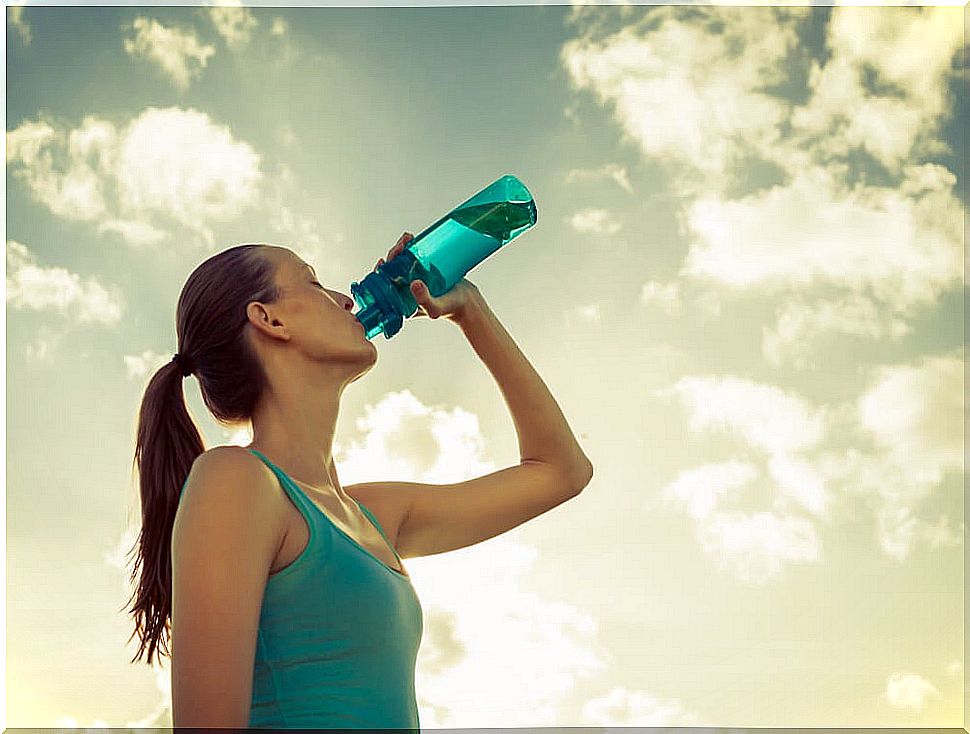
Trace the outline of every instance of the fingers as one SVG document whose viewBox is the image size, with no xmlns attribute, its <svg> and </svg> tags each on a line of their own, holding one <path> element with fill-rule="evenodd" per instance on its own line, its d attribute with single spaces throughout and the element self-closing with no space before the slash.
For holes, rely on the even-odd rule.
<svg viewBox="0 0 970 734">
<path fill-rule="evenodd" d="M 434 304 L 426 285 L 420 280 L 416 279 L 411 282 L 410 287 L 411 292 L 416 301 L 427 316 L 432 319 L 436 319 L 440 315 L 438 307 Z"/>
<path fill-rule="evenodd" d="M 390 260 L 392 259 L 403 250 L 407 243 L 413 239 L 414 235 L 408 232 L 404 232 L 396 243 L 388 252 L 387 259 Z"/>
<path fill-rule="evenodd" d="M 387 261 L 391 260 L 403 251 L 408 242 L 414 239 L 414 235 L 408 232 L 404 232 L 394 246 L 387 252 Z M 380 258 L 375 265 L 375 269 L 385 262 L 385 258 Z"/>
</svg>

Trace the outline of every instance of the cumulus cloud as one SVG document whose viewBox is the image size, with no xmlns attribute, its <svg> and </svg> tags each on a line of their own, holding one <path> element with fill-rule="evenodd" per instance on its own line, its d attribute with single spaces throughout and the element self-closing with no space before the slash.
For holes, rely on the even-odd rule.
<svg viewBox="0 0 970 734">
<path fill-rule="evenodd" d="M 702 548 L 720 567 L 746 583 L 763 584 L 780 575 L 786 564 L 819 561 L 821 544 L 814 522 L 787 512 L 778 513 L 762 511 L 749 512 L 729 507 L 742 505 L 745 491 L 762 474 L 753 464 L 736 460 L 729 461 L 709 464 L 682 471 L 675 480 L 661 490 L 661 496 L 667 505 L 685 510 L 694 519 L 696 536 Z"/>
<path fill-rule="evenodd" d="M 696 238 L 684 262 L 684 275 L 712 278 L 732 287 L 762 286 L 787 288 L 829 283 L 860 290 L 869 286 L 882 301 L 896 301 L 901 309 L 921 301 L 928 302 L 960 277 L 960 207 L 953 195 L 956 177 L 940 165 L 908 166 L 905 181 L 897 188 L 870 187 L 854 193 L 834 191 L 838 184 L 831 170 L 815 167 L 798 172 L 787 187 L 776 187 L 743 199 L 727 201 L 712 197 L 697 199 L 686 211 L 686 225 Z"/>
<path fill-rule="evenodd" d="M 68 219 L 87 221 L 97 219 L 105 214 L 104 178 L 110 174 L 114 166 L 113 152 L 116 145 L 116 134 L 112 124 L 87 115 L 76 129 L 68 131 L 54 128 L 47 120 L 26 121 L 12 131 L 6 132 L 6 161 L 14 176 L 24 181 L 36 199 L 58 216 Z M 59 167 L 55 162 L 55 157 L 66 162 Z"/>
<path fill-rule="evenodd" d="M 287 21 L 281 17 L 275 17 L 272 22 L 270 32 L 271 35 L 276 36 L 284 36 L 288 33 L 289 27 Z"/>
<path fill-rule="evenodd" d="M 146 350 L 137 355 L 123 355 L 123 361 L 125 365 L 127 379 L 134 380 L 144 381 L 172 358 L 172 353 L 158 353 L 150 350 Z"/>
<path fill-rule="evenodd" d="M 74 130 L 62 128 L 45 119 L 29 120 L 6 134 L 8 172 L 23 182 L 35 199 L 61 218 L 92 222 L 100 232 L 115 232 L 132 245 L 143 246 L 157 243 L 167 235 L 155 219 L 168 219 L 194 232 L 210 246 L 215 240 L 209 225 L 214 221 L 230 221 L 258 202 L 263 174 L 260 170 L 261 157 L 247 142 L 236 140 L 230 130 L 193 109 L 151 107 L 119 129 L 110 121 L 88 115 Z"/>
<path fill-rule="evenodd" d="M 804 14 L 804 8 L 777 8 L 757 14 L 742 8 L 722 8 L 704 13 L 660 7 L 647 13 L 603 41 L 589 35 L 568 41 L 561 50 L 561 59 L 576 90 L 589 90 L 600 104 L 610 106 L 625 136 L 639 146 L 645 155 L 661 160 L 678 171 L 678 182 L 685 191 L 696 187 L 723 190 L 732 179 L 734 166 L 746 156 L 771 144 L 778 136 L 777 127 L 787 114 L 785 101 L 763 91 L 764 87 L 784 81 L 785 58 L 798 41 L 793 21 Z"/>
<path fill-rule="evenodd" d="M 567 223 L 577 231 L 582 233 L 606 235 L 616 234 L 623 226 L 616 220 L 615 215 L 605 209 L 589 207 L 583 209 L 566 219 Z"/>
<path fill-rule="evenodd" d="M 14 240 L 6 240 L 6 300 L 8 308 L 56 313 L 68 319 L 81 323 L 95 323 L 108 326 L 116 324 L 120 320 L 124 306 L 120 290 L 116 288 L 108 289 L 101 285 L 96 278 L 90 277 L 82 280 L 81 276 L 61 267 L 43 265 L 27 246 Z"/>
<path fill-rule="evenodd" d="M 732 376 L 718 377 L 700 377 L 684 376 L 671 386 L 656 390 L 653 394 L 663 397 L 676 394 L 688 409 L 690 416 L 689 428 L 693 431 L 728 431 L 750 444 L 772 454 L 804 450 L 818 444 L 825 432 L 825 408 L 816 409 L 802 398 L 787 393 L 779 388 Z"/>
<path fill-rule="evenodd" d="M 682 471 L 676 479 L 662 489 L 661 495 L 668 505 L 681 505 L 694 520 L 707 520 L 727 498 L 736 503 L 741 495 L 741 489 L 759 476 L 758 468 L 749 463 L 736 460 L 707 464 Z"/>
<path fill-rule="evenodd" d="M 690 726 L 698 724 L 700 718 L 694 713 L 686 710 L 679 699 L 664 701 L 655 696 L 645 692 L 632 690 L 621 686 L 613 689 L 603 696 L 583 703 L 582 713 L 588 725 L 599 726 Z"/>
<path fill-rule="evenodd" d="M 224 3 L 220 1 L 220 5 L 215 6 L 208 9 L 209 16 L 217 32 L 224 40 L 229 48 L 235 51 L 242 50 L 250 43 L 253 31 L 259 23 L 250 9 L 243 7 L 240 2 Z M 277 24 L 274 20 L 273 33 L 276 34 Z"/>
<path fill-rule="evenodd" d="M 904 561 L 919 541 L 930 549 L 961 544 L 966 527 L 943 514 L 931 519 L 919 515 L 920 506 L 949 473 L 963 473 L 964 365 L 962 351 L 922 358 L 912 363 L 874 368 L 869 386 L 858 399 L 834 406 L 817 407 L 779 388 L 733 377 L 682 377 L 675 384 L 653 391 L 659 397 L 677 396 L 688 412 L 688 429 L 693 433 L 723 433 L 765 453 L 764 470 L 752 461 L 732 459 L 682 470 L 659 494 L 667 506 L 681 510 L 693 518 L 699 543 L 712 557 L 743 580 L 761 584 L 779 575 L 785 563 L 812 562 L 820 558 L 819 524 L 832 522 L 834 508 L 846 509 L 851 499 L 862 499 L 875 515 L 879 546 L 889 558 Z M 767 487 L 770 512 L 753 509 L 750 502 Z M 838 429 L 850 432 L 844 439 L 835 435 Z M 827 448 L 828 443 L 849 448 Z"/>
<path fill-rule="evenodd" d="M 787 564 L 818 562 L 821 557 L 821 544 L 816 525 L 808 519 L 794 515 L 782 515 L 772 512 L 721 511 L 714 514 L 698 527 L 698 536 L 702 547 L 720 568 L 730 570 L 742 583 L 763 584 L 779 576 Z"/>
<path fill-rule="evenodd" d="M 921 481 L 938 482 L 946 471 L 962 470 L 964 455 L 964 429 L 965 406 L 964 361 L 961 354 L 923 357 L 914 363 L 874 368 L 874 384 L 857 400 L 860 425 L 875 441 L 894 464 L 905 468 L 910 476 Z"/>
<path fill-rule="evenodd" d="M 938 136 L 943 121 L 952 114 L 952 61 L 963 43 L 959 8 L 833 8 L 826 31 L 826 58 L 812 58 L 798 36 L 802 24 L 817 8 L 716 8 L 667 6 L 634 12 L 624 7 L 619 14 L 591 13 L 575 6 L 568 21 L 581 30 L 561 49 L 561 60 L 574 87 L 610 110 L 625 139 L 636 144 L 644 156 L 664 165 L 683 204 L 677 215 L 689 248 L 680 275 L 686 280 L 701 280 L 740 293 L 779 297 L 778 324 L 765 330 L 762 352 L 775 367 L 790 359 L 799 368 L 813 366 L 812 345 L 823 334 L 841 333 L 872 339 L 897 339 L 908 333 L 915 310 L 935 304 L 943 291 L 959 287 L 962 275 L 962 205 L 954 193 L 955 175 L 928 157 L 949 151 Z M 822 286 L 842 291 L 818 300 L 806 292 Z M 768 180 L 753 173 L 759 166 L 774 170 Z M 805 69 L 803 89 L 796 89 L 798 65 Z M 623 26 L 615 32 L 606 27 L 619 16 Z"/>
<path fill-rule="evenodd" d="M 680 282 L 674 282 L 662 283 L 657 281 L 650 281 L 641 286 L 641 302 L 646 305 L 655 306 L 668 315 L 672 315 L 680 312 Z"/>
<path fill-rule="evenodd" d="M 880 697 L 894 708 L 907 709 L 914 711 L 920 711 L 925 708 L 930 697 L 941 697 L 940 692 L 925 677 L 912 673 L 893 673 L 888 677 L 885 689 Z"/>
<path fill-rule="evenodd" d="M 797 369 L 819 369 L 816 355 L 818 342 L 827 335 L 838 333 L 875 339 L 885 337 L 897 341 L 911 332 L 912 328 L 906 320 L 862 293 L 856 292 L 828 299 L 818 298 L 813 301 L 806 296 L 794 294 L 778 308 L 775 327 L 763 327 L 762 354 L 771 365 L 779 366 L 789 359 Z"/>
<path fill-rule="evenodd" d="M 935 524 L 917 515 L 918 507 L 947 474 L 964 472 L 964 361 L 962 352 L 925 357 L 914 363 L 884 367 L 875 370 L 872 384 L 856 403 L 858 426 L 861 435 L 873 441 L 877 448 L 872 454 L 848 451 L 831 469 L 850 481 L 854 490 L 869 501 L 876 515 L 880 545 L 887 554 L 900 561 L 907 557 L 919 539 L 933 546 L 961 543 L 966 524 L 961 521 L 959 530 L 950 529 L 948 518 L 940 517 Z"/>
<path fill-rule="evenodd" d="M 8 24 L 16 29 L 25 47 L 30 45 L 32 38 L 31 28 L 24 18 L 23 9 L 25 8 L 21 5 L 10 5 L 7 9 Z"/>
<path fill-rule="evenodd" d="M 178 88 L 183 91 L 187 89 L 193 79 L 199 77 L 209 58 L 215 54 L 215 47 L 201 43 L 193 29 L 174 26 L 167 26 L 154 19 L 139 16 L 129 25 L 123 26 L 122 31 L 134 31 L 134 38 L 124 38 L 123 43 L 125 51 L 134 58 L 144 58 L 154 63 L 169 80 Z"/>
<path fill-rule="evenodd" d="M 206 114 L 195 110 L 149 108 L 131 122 L 119 143 L 117 179 L 122 210 L 145 214 L 154 211 L 163 212 L 185 226 L 206 233 L 203 223 L 212 220 L 227 221 L 237 216 L 242 209 L 257 202 L 261 177 L 260 166 L 261 157 L 249 144 L 235 139 L 229 128 L 215 124 Z"/>
<path fill-rule="evenodd" d="M 597 169 L 573 169 L 568 172 L 565 178 L 565 183 L 572 183 L 577 181 L 596 180 L 604 178 L 608 178 L 614 181 L 626 191 L 633 193 L 626 168 L 623 166 L 615 164 L 607 164 Z"/>
<path fill-rule="evenodd" d="M 579 305 L 565 311 L 564 316 L 564 322 L 567 329 L 579 324 L 587 324 L 591 323 L 598 324 L 601 322 L 600 304 L 592 303 L 590 304 Z"/>
</svg>

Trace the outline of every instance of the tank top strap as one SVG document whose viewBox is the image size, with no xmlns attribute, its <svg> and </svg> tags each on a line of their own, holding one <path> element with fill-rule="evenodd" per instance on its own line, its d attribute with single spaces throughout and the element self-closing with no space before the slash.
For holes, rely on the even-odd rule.
<svg viewBox="0 0 970 734">
<path fill-rule="evenodd" d="M 277 467 L 264 455 L 256 449 L 247 449 L 252 453 L 262 460 L 274 473 L 277 477 L 281 485 L 292 500 L 307 518 L 308 522 L 315 522 L 315 514 L 309 499 L 303 493 L 281 469 Z"/>
<path fill-rule="evenodd" d="M 388 546 L 399 560 L 401 559 L 394 546 L 387 537 L 376 518 L 364 505 L 355 499 L 355 501 L 362 511 L 364 512 L 380 533 Z"/>
</svg>

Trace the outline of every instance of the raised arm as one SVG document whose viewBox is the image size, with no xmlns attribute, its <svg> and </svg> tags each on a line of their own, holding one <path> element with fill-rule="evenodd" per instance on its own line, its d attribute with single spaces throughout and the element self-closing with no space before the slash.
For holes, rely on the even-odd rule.
<svg viewBox="0 0 970 734">
<path fill-rule="evenodd" d="M 568 477 L 574 477 L 584 485 L 592 475 L 592 465 L 574 436 L 558 404 L 541 378 L 475 287 L 463 310 L 453 318 L 496 381 L 511 414 L 518 438 L 520 462 L 539 461 L 552 465 Z"/>
<path fill-rule="evenodd" d="M 420 280 L 412 285 L 412 292 L 420 307 L 419 315 L 449 320 L 457 324 L 495 379 L 511 413 L 519 441 L 520 464 L 479 477 L 451 484 L 430 484 L 410 482 L 372 482 L 344 487 L 357 499 L 387 508 L 398 553 L 403 558 L 426 556 L 466 547 L 499 535 L 577 496 L 592 478 L 593 466 L 574 436 L 552 394 L 473 284 L 463 279 L 448 292 L 434 299 Z M 394 255 L 406 237 L 389 254 Z"/>
<path fill-rule="evenodd" d="M 444 316 L 458 324 L 499 385 L 518 431 L 520 464 L 450 485 L 407 482 L 374 482 L 344 487 L 350 494 L 366 502 L 391 508 L 388 515 L 397 519 L 396 548 L 402 558 L 427 556 L 463 548 L 502 534 L 578 495 L 592 478 L 593 466 L 574 438 L 559 407 L 546 386 L 471 283 L 461 281 L 462 293 L 432 301 L 419 292 L 416 296 L 432 319 Z"/>
</svg>

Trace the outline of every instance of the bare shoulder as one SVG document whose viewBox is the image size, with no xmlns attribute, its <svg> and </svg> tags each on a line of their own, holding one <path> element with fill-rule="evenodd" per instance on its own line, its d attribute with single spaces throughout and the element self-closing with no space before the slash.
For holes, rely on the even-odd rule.
<svg viewBox="0 0 970 734">
<path fill-rule="evenodd" d="M 242 447 L 224 445 L 211 448 L 199 455 L 193 463 L 183 498 L 187 503 L 206 502 L 231 502 L 235 505 L 242 503 L 270 520 L 282 534 L 284 525 L 284 506 L 280 499 L 275 476 L 261 460 Z"/>
</svg>

